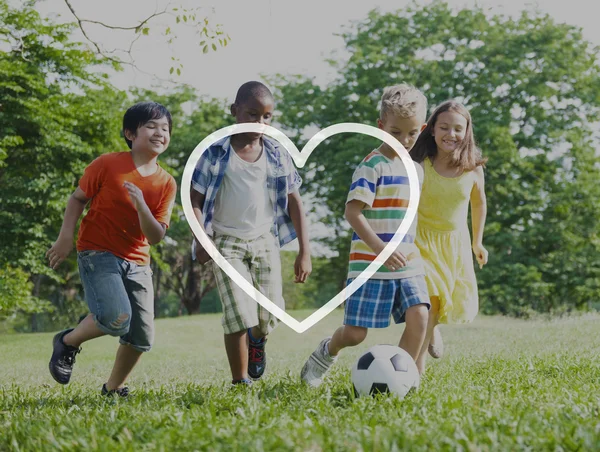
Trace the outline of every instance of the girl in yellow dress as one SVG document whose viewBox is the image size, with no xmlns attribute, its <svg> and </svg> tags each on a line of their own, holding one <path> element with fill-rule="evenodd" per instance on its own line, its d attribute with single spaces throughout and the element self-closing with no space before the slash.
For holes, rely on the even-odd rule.
<svg viewBox="0 0 600 452">
<path fill-rule="evenodd" d="M 483 246 L 483 233 L 486 214 L 486 201 L 483 169 L 485 161 L 475 143 L 471 118 L 467 109 L 460 102 L 448 101 L 437 107 L 410 152 L 413 159 L 423 167 L 424 179 L 418 211 L 418 227 L 416 241 L 424 262 L 431 305 L 426 339 L 417 363 L 422 369 L 427 351 L 434 357 L 440 357 L 442 353 L 442 340 L 436 325 L 440 323 L 467 323 L 472 321 L 478 312 L 478 298 L 477 285 L 471 252 L 472 248 L 480 268 L 487 263 L 488 253 Z M 467 220 L 469 202 L 471 207 L 473 238 L 472 243 Z"/>
</svg>

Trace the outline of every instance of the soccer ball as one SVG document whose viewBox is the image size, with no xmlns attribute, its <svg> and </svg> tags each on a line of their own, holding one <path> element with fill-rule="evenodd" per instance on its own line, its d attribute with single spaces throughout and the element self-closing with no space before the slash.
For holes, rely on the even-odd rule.
<svg viewBox="0 0 600 452">
<path fill-rule="evenodd" d="M 403 399 L 411 389 L 418 389 L 420 382 L 420 377 L 414 360 L 404 349 L 391 345 L 377 345 L 372 347 L 357 360 L 352 369 L 352 380 L 356 396 L 373 395 L 377 393 L 392 393 Z"/>
</svg>

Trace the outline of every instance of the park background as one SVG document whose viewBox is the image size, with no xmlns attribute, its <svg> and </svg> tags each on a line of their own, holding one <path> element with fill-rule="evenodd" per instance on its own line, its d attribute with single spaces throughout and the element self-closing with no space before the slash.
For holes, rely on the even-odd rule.
<svg viewBox="0 0 600 452">
<path fill-rule="evenodd" d="M 186 5 L 137 3 L 104 4 L 59 0 L 17 2 L 1 0 L 0 87 L 0 317 L 4 331 L 50 331 L 74 323 L 86 310 L 74 252 L 56 273 L 49 268 L 43 255 L 57 237 L 67 200 L 87 164 L 101 153 L 126 150 L 120 131 L 123 111 L 135 101 L 151 99 L 167 105 L 174 118 L 171 145 L 160 161 L 178 181 L 192 149 L 209 133 L 233 122 L 227 110 L 240 83 L 257 78 L 269 84 L 277 98 L 275 125 L 285 131 L 300 147 L 316 131 L 331 124 L 350 121 L 376 125 L 379 98 L 385 85 L 409 82 L 424 90 L 431 108 L 450 97 L 465 103 L 471 111 L 477 141 L 488 161 L 486 172 L 488 208 L 484 242 L 490 253 L 489 265 L 477 271 L 482 313 L 529 317 L 537 313 L 554 314 L 600 308 L 600 169 L 598 158 L 600 88 L 597 31 L 589 21 L 584 28 L 563 22 L 561 14 L 578 9 L 569 4 L 551 14 L 534 5 L 464 5 L 441 2 L 353 6 L 343 14 L 335 3 L 314 7 L 264 2 L 251 5 L 226 1 L 212 8 L 192 1 Z M 344 286 L 350 231 L 342 213 L 353 168 L 376 143 L 373 139 L 347 134 L 335 136 L 320 146 L 301 173 L 305 181 L 301 192 L 311 211 L 311 238 L 314 243 L 314 271 L 307 285 L 292 284 L 293 248 L 283 252 L 286 303 L 289 310 L 318 308 Z M 178 197 L 167 239 L 152 249 L 157 318 L 221 310 L 210 266 L 193 265 L 189 251 L 191 237 Z"/>
<path fill-rule="evenodd" d="M 381 2 L 303 1 L 174 1 L 0 0 L 0 450 L 311 450 L 552 450 L 600 450 L 599 342 L 600 277 L 599 58 L 600 31 L 592 4 L 579 0 L 524 5 L 519 1 Z M 152 250 L 156 295 L 156 342 L 129 379 L 132 396 L 124 401 L 99 397 L 114 358 L 116 338 L 106 337 L 85 343 L 68 386 L 56 385 L 47 371 L 53 335 L 86 313 L 74 252 L 56 273 L 48 268 L 44 255 L 58 233 L 66 203 L 87 164 L 99 154 L 127 149 L 120 133 L 122 114 L 134 101 L 152 99 L 165 104 L 174 115 L 172 143 L 160 162 L 178 181 L 190 153 L 207 134 L 232 122 L 227 110 L 239 85 L 251 79 L 264 80 L 276 94 L 278 113 L 274 125 L 285 131 L 299 147 L 320 128 L 346 120 L 376 125 L 378 102 L 384 86 L 405 81 L 424 89 L 431 107 L 448 98 L 460 99 L 471 109 L 477 141 L 489 159 L 486 171 L 488 210 L 484 242 L 490 253 L 489 264 L 477 272 L 482 312 L 470 325 L 442 326 L 446 353 L 442 360 L 430 360 L 419 391 L 404 399 L 353 397 L 349 366 L 372 344 L 397 342 L 403 327 L 372 331 L 362 345 L 344 352 L 324 385 L 315 391 L 301 384 L 298 374 L 307 356 L 343 319 L 339 308 L 300 336 L 283 325 L 269 338 L 267 373 L 250 391 L 230 390 L 218 303 L 210 270 L 190 263 L 191 234 L 178 199 L 167 238 Z M 377 142 L 361 136 L 340 135 L 319 146 L 301 173 L 305 181 L 302 194 L 310 208 L 314 271 L 306 285 L 292 284 L 293 246 L 283 252 L 286 303 L 296 318 L 304 318 L 341 288 L 345 275 L 350 231 L 341 214 L 353 167 Z"/>
</svg>

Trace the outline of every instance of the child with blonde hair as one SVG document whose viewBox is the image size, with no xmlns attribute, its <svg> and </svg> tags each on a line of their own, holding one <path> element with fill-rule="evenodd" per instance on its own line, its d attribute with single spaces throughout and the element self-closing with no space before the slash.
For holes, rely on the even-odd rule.
<svg viewBox="0 0 600 452">
<path fill-rule="evenodd" d="M 366 337 L 369 328 L 383 328 L 389 326 L 392 315 L 396 324 L 406 322 L 406 326 L 399 343 L 416 361 L 424 343 L 428 316 L 429 302 L 423 263 L 414 241 L 417 224 L 415 220 L 399 246 L 381 267 L 355 292 L 345 302 L 344 324 L 334 332 L 333 336 L 324 338 L 307 360 L 301 372 L 301 379 L 312 386 L 320 385 L 325 374 L 336 360 L 339 353 L 343 348 L 360 344 Z M 406 213 L 410 195 L 408 175 L 399 155 L 385 142 L 380 147 L 370 152 L 357 167 L 354 173 L 346 204 L 345 217 L 354 230 L 351 246 L 347 285 L 351 284 L 379 255 L 397 231 Z M 417 89 L 405 84 L 385 88 L 382 98 L 378 127 L 393 136 L 409 151 L 425 126 L 427 103 L 425 96 Z M 420 182 L 422 178 L 421 167 L 416 166 Z"/>
</svg>

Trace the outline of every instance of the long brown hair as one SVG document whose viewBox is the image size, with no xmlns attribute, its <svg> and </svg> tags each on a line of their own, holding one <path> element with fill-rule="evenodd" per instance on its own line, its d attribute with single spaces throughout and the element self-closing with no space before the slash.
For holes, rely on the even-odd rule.
<svg viewBox="0 0 600 452">
<path fill-rule="evenodd" d="M 433 133 L 436 122 L 440 114 L 449 111 L 455 112 L 463 116 L 467 121 L 467 126 L 464 138 L 459 147 L 455 150 L 451 159 L 451 165 L 465 171 L 472 171 L 478 166 L 484 166 L 487 159 L 482 157 L 481 151 L 476 145 L 473 132 L 472 120 L 469 112 L 461 103 L 451 100 L 439 105 L 435 110 L 427 122 L 427 126 L 422 132 L 412 148 L 410 154 L 414 161 L 420 163 L 429 157 L 431 161 L 435 160 L 438 152 Z"/>
</svg>

